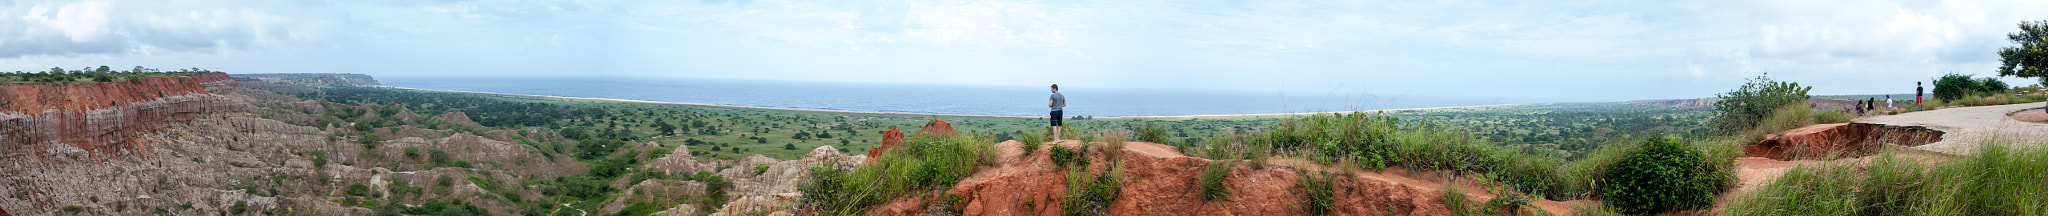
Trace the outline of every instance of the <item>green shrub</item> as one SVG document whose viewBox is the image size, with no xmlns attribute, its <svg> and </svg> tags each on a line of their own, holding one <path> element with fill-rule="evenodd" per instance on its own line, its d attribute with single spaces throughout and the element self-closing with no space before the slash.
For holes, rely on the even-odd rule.
<svg viewBox="0 0 2048 216">
<path fill-rule="evenodd" d="M 234 214 L 241 214 L 246 213 L 249 207 L 246 201 L 242 200 L 236 200 L 234 204 L 230 208 L 230 212 Z"/>
<path fill-rule="evenodd" d="M 1107 208 L 1118 196 L 1125 177 L 1121 162 L 1112 162 L 1105 165 L 1106 170 L 1099 174 L 1093 174 L 1084 166 L 1069 167 L 1066 176 L 1068 192 L 1061 200 L 1061 207 L 1063 215 L 1102 215 Z"/>
<path fill-rule="evenodd" d="M 1159 125 L 1149 121 L 1145 121 L 1136 128 L 1137 136 L 1138 141 L 1157 143 L 1164 144 L 1169 144 L 1169 137 L 1165 126 Z"/>
<path fill-rule="evenodd" d="M 888 151 L 874 163 L 856 167 L 851 170 L 842 170 L 831 168 L 812 168 L 812 181 L 802 186 L 804 192 L 804 208 L 820 210 L 819 214 L 836 215 L 857 214 L 869 207 L 917 190 L 927 190 L 950 186 L 966 176 L 974 173 L 979 166 L 994 163 L 993 146 L 986 143 L 990 138 L 982 135 L 964 134 L 947 137 L 919 136 L 905 143 L 902 150 Z"/>
<path fill-rule="evenodd" d="M 1048 150 L 1050 158 L 1054 164 L 1061 167 L 1074 166 L 1082 166 L 1084 167 L 1088 165 L 1088 161 L 1085 155 L 1086 148 L 1067 148 L 1062 145 L 1054 144 Z"/>
<path fill-rule="evenodd" d="M 1691 209 L 1711 206 L 1715 196 L 1722 188 L 1721 182 L 1728 177 L 1715 175 L 1713 163 L 1698 151 L 1662 137 L 1650 137 L 1641 148 L 1620 160 L 1604 177 L 1606 183 L 1600 188 L 1604 203 L 1624 213 L 1635 214 L 1658 213 L 1672 210 Z"/>
<path fill-rule="evenodd" d="M 344 190 L 344 194 L 350 196 L 369 196 L 370 194 L 369 188 L 367 186 L 360 183 L 353 183 Z"/>
<path fill-rule="evenodd" d="M 1715 95 L 1721 100 L 1713 103 L 1715 116 L 1712 122 L 1713 129 L 1724 134 L 1730 134 L 1739 133 L 1750 129 L 1779 109 L 1787 106 L 1804 104 L 1811 97 L 1807 94 L 1812 88 L 1801 86 L 1795 82 L 1772 81 L 1766 74 L 1752 79 L 1737 89 L 1730 92 Z"/>
<path fill-rule="evenodd" d="M 1019 134 L 1025 134 L 1019 136 L 1021 145 L 1019 147 L 1023 152 L 1024 155 L 1031 155 L 1038 151 L 1048 140 L 1050 127 L 1045 127 L 1041 129 L 1032 132 L 1028 132 L 1019 131 Z"/>
<path fill-rule="evenodd" d="M 1975 91 L 1981 94 L 2002 93 L 2010 88 L 2010 86 L 1995 77 L 1984 77 L 1976 80 L 1976 87 Z"/>
<path fill-rule="evenodd" d="M 1235 166 L 1227 162 L 1218 161 L 1211 163 L 1203 169 L 1202 173 L 1198 178 L 1198 193 L 1204 201 L 1212 201 L 1224 199 L 1229 197 L 1231 193 L 1227 179 Z"/>
<path fill-rule="evenodd" d="M 1473 204 L 1461 189 L 1450 183 L 1446 183 L 1444 187 L 1444 192 L 1441 199 L 1442 203 L 1452 215 L 1477 215 L 1483 212 L 1472 207 Z"/>
<path fill-rule="evenodd" d="M 1303 189 L 1299 193 L 1304 195 L 1303 212 L 1304 215 L 1327 215 L 1331 213 L 1334 206 L 1334 200 L 1336 180 L 1337 175 L 1329 173 L 1323 173 L 1319 175 L 1311 175 L 1304 171 L 1300 176 L 1300 183 Z"/>
<path fill-rule="evenodd" d="M 1956 101 L 1966 96 L 1973 95 L 1974 93 L 1983 89 L 1976 80 L 1969 75 L 1949 73 L 1938 78 L 1933 81 L 1934 87 L 1932 92 L 1933 98 L 1945 101 Z"/>
</svg>

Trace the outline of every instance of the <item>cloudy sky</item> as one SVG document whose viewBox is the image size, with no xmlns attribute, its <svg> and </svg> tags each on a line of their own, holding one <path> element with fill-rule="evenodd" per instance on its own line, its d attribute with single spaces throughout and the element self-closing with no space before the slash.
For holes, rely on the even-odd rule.
<svg viewBox="0 0 2048 216">
<path fill-rule="evenodd" d="M 8 72 L 91 66 L 177 68 L 196 67 L 240 73 L 361 73 L 384 77 L 461 76 L 639 76 L 808 81 L 1036 86 L 1054 82 L 1069 86 L 1400 95 L 1429 95 L 1594 100 L 1712 97 L 1760 74 L 1813 86 L 1817 94 L 1907 93 L 1916 82 L 1947 72 L 1994 75 L 1997 48 L 2012 45 L 2005 38 L 2021 20 L 2048 20 L 2048 1 L 1723 0 L 1707 1 L 1316 1 L 1289 0 L 941 1 L 917 0 L 795 1 L 775 0 L 625 1 L 463 1 L 371 0 L 325 1 L 234 0 L 72 1 L 0 0 L 0 68 Z M 2037 81 L 2013 78 L 2006 81 L 2029 85 Z"/>
</svg>

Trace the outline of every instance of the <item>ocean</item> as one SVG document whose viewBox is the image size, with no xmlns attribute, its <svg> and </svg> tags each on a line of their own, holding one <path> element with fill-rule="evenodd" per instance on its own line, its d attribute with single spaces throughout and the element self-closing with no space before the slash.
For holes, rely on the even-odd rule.
<svg viewBox="0 0 2048 216">
<path fill-rule="evenodd" d="M 966 85 L 847 83 L 645 77 L 378 77 L 384 86 L 422 89 L 593 98 L 605 98 L 746 106 L 858 111 L 985 115 L 1042 116 L 1050 112 L 1046 105 L 1050 92 L 1046 86 L 978 86 Z M 1204 115 L 1215 114 L 1263 114 L 1467 106 L 1542 102 L 1525 99 L 1469 97 L 1321 93 L 1305 92 L 1259 92 L 1204 90 L 1095 88 L 1086 86 L 1061 86 L 1069 104 L 1063 113 L 1067 116 L 1094 116 L 1098 117 Z"/>
</svg>

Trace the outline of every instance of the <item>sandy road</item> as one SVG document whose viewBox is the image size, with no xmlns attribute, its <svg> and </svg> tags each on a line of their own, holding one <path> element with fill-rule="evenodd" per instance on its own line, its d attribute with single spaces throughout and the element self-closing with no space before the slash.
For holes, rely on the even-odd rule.
<svg viewBox="0 0 2048 216">
<path fill-rule="evenodd" d="M 1970 155 L 1984 140 L 1995 138 L 2012 140 L 2016 146 L 2033 147 L 2046 147 L 2044 141 L 2048 141 L 2048 124 L 2033 123 L 2016 120 L 2007 115 L 2016 112 L 2044 106 L 2041 102 L 2004 105 L 1950 108 L 1935 110 L 1906 113 L 1895 115 L 1867 117 L 1855 120 L 1858 122 L 1902 126 L 1922 126 L 1945 132 L 1941 141 L 1911 148 L 1958 155 Z"/>
</svg>

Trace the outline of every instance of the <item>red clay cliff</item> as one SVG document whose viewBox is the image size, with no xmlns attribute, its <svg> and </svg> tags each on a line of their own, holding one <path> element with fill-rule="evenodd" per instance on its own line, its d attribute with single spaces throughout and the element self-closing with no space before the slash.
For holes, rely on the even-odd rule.
<svg viewBox="0 0 2048 216">
<path fill-rule="evenodd" d="M 224 73 L 207 73 L 180 77 L 158 77 L 114 82 L 53 84 L 43 83 L 0 84 L 0 155 L 12 155 L 31 152 L 44 152 L 55 144 L 61 144 L 98 155 L 106 153 L 140 153 L 126 150 L 137 148 L 136 134 L 163 128 L 168 123 L 190 120 L 200 114 L 239 109 L 224 99 L 207 93 L 205 84 L 231 79 Z"/>
</svg>

